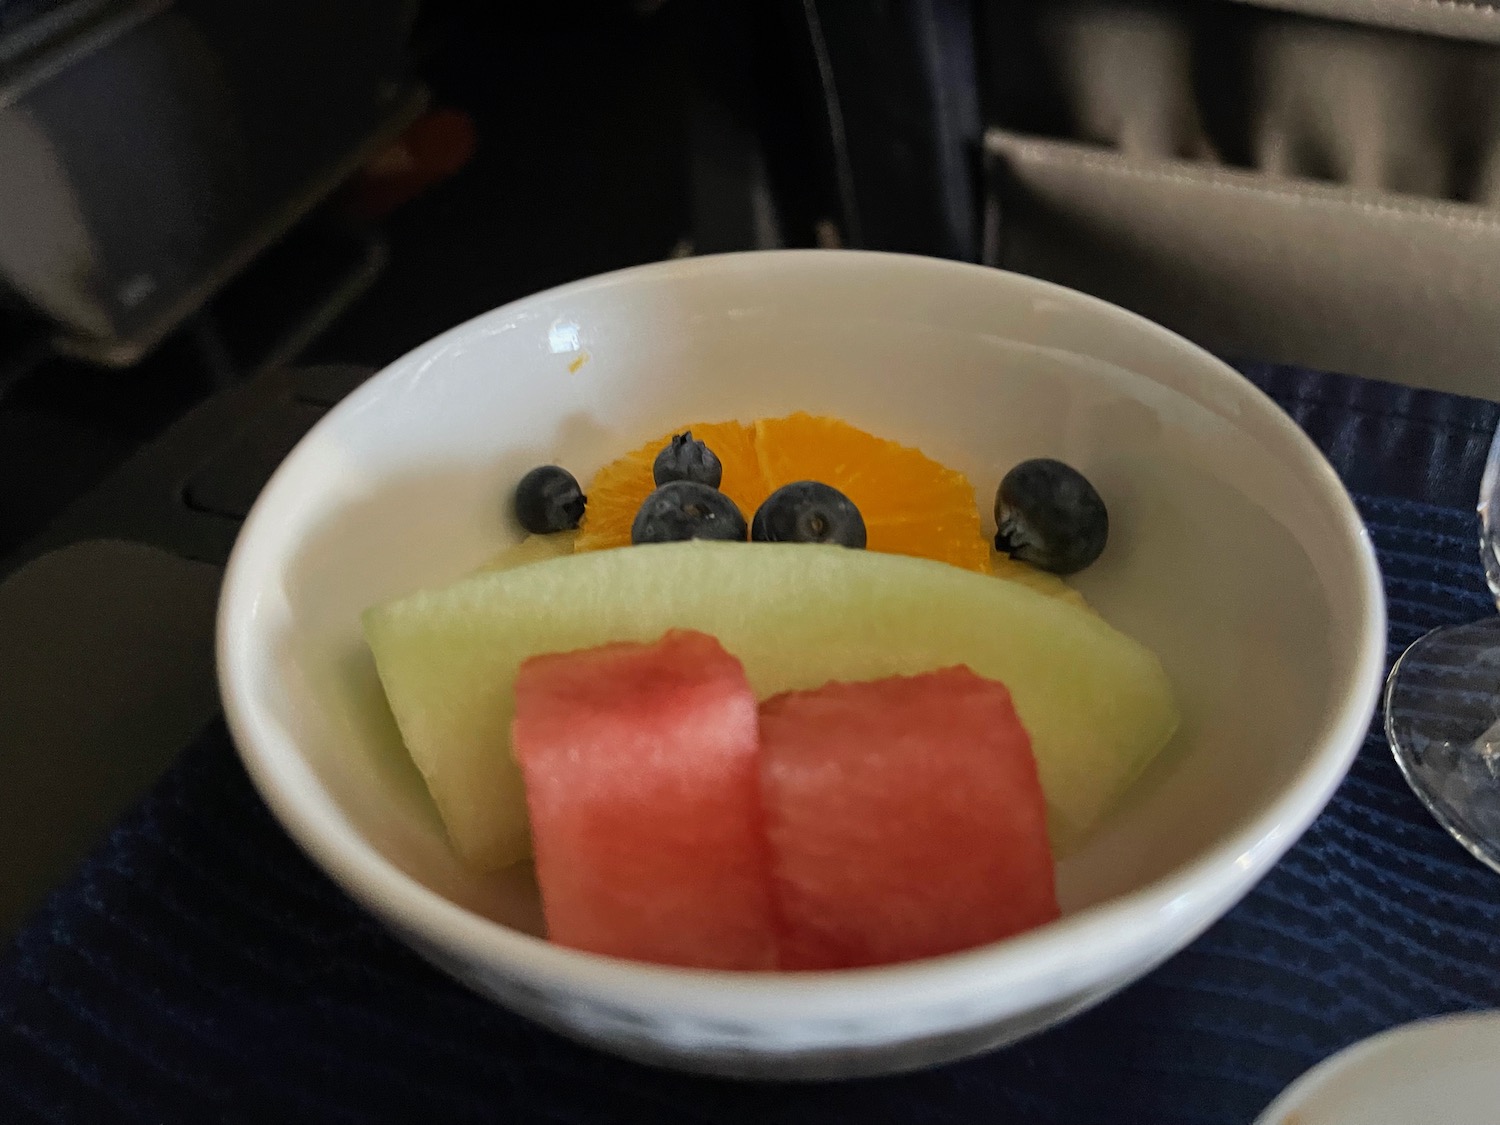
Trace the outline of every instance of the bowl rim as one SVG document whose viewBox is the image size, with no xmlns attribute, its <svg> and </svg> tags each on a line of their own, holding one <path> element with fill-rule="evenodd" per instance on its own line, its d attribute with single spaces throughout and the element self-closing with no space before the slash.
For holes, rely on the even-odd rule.
<svg viewBox="0 0 1500 1125">
<path fill-rule="evenodd" d="M 217 674 L 226 721 L 239 757 L 259 794 L 291 837 L 346 892 L 420 945 L 545 986 L 709 1018 L 786 1019 L 885 1011 L 919 996 L 934 1003 L 973 995 L 976 979 L 1013 990 L 1017 1009 L 1099 984 L 1141 963 L 1154 964 L 1196 936 L 1249 891 L 1320 814 L 1357 755 L 1375 711 L 1385 661 L 1386 611 L 1380 572 L 1368 531 L 1344 486 L 1315 444 L 1269 396 L 1212 354 L 1156 323 L 1102 299 L 1029 276 L 970 263 L 886 251 L 770 250 L 709 255 L 637 265 L 549 288 L 477 315 L 417 346 L 373 376 L 320 419 L 273 473 L 242 525 L 225 571 L 216 620 Z M 361 408 L 414 365 L 430 362 L 481 322 L 515 314 L 526 306 L 647 278 L 741 269 L 816 270 L 853 256 L 866 260 L 865 269 L 951 271 L 983 285 L 1001 283 L 1068 303 L 1084 314 L 1101 316 L 1191 357 L 1200 368 L 1230 381 L 1231 393 L 1266 416 L 1264 420 L 1300 458 L 1296 468 L 1335 519 L 1357 576 L 1360 614 L 1354 670 L 1292 781 L 1235 833 L 1145 886 L 1085 908 L 1035 931 L 975 949 L 893 966 L 808 973 L 742 973 L 649 965 L 560 947 L 472 912 L 406 874 L 357 832 L 302 759 L 292 738 L 257 714 L 250 689 L 259 573 L 273 560 L 278 507 L 295 502 L 279 486 L 328 427 Z"/>
</svg>

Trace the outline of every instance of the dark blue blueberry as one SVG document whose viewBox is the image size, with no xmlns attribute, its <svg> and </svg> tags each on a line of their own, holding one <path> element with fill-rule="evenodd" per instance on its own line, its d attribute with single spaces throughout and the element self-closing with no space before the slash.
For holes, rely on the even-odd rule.
<svg viewBox="0 0 1500 1125">
<path fill-rule="evenodd" d="M 1074 468 L 1054 459 L 1035 459 L 1018 464 L 1002 479 L 995 502 L 996 547 L 1016 559 L 1057 574 L 1071 574 L 1086 568 L 1100 556 L 1107 542 L 1109 521 L 1105 504 L 1091 483 Z"/>
<path fill-rule="evenodd" d="M 655 485 L 660 486 L 675 481 L 692 481 L 718 489 L 722 480 L 722 466 L 717 456 L 701 441 L 694 439 L 690 430 L 672 437 L 668 445 L 659 452 L 653 463 L 653 478 Z"/>
<path fill-rule="evenodd" d="M 751 530 L 752 541 L 763 542 L 828 543 L 854 548 L 865 548 L 867 539 L 865 523 L 857 507 L 840 491 L 824 483 L 813 481 L 800 481 L 780 487 L 764 501 L 755 514 Z"/>
<path fill-rule="evenodd" d="M 514 508 L 517 518 L 525 530 L 534 534 L 545 534 L 577 528 L 585 510 L 586 499 L 576 479 L 565 469 L 550 464 L 531 469 L 521 480 L 515 489 Z"/>
<path fill-rule="evenodd" d="M 642 504 L 632 524 L 632 543 L 637 544 L 661 543 L 697 539 L 745 541 L 747 532 L 745 519 L 734 501 L 715 488 L 694 481 L 672 481 L 655 489 Z"/>
</svg>

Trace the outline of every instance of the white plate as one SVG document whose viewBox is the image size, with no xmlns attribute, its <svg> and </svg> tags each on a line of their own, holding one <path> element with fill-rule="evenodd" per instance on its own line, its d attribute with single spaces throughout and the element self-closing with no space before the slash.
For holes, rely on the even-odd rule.
<svg viewBox="0 0 1500 1125">
<path fill-rule="evenodd" d="M 1500 1010 L 1440 1017 L 1405 1025 L 1359 1042 L 1322 1062 L 1293 1083 L 1256 1121 L 1262 1125 L 1500 1125 Z"/>
</svg>

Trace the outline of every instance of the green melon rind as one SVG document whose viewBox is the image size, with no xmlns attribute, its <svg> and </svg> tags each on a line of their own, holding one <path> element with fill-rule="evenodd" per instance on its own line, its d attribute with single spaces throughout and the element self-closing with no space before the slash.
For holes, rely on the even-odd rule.
<svg viewBox="0 0 1500 1125">
<path fill-rule="evenodd" d="M 692 542 L 584 553 L 471 576 L 440 590 L 418 592 L 372 608 L 364 614 L 365 632 L 396 721 L 462 859 L 481 870 L 503 867 L 529 856 L 530 842 L 521 777 L 509 750 L 514 681 L 521 662 L 534 654 L 586 648 L 613 641 L 653 641 L 671 627 L 709 632 L 742 661 L 758 697 L 838 680 L 871 679 L 962 664 L 1008 685 L 1032 741 L 1057 836 L 1077 839 L 1089 830 L 1170 739 L 1180 721 L 1168 679 L 1155 655 L 1087 610 L 1022 586 L 928 560 L 830 547 Z"/>
</svg>

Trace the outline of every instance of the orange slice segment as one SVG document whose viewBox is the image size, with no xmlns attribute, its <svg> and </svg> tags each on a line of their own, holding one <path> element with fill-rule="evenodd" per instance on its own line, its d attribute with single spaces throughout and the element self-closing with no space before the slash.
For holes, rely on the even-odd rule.
<svg viewBox="0 0 1500 1125">
<path fill-rule="evenodd" d="M 675 434 L 688 430 L 718 457 L 723 468 L 722 491 L 736 502 L 748 523 L 767 491 L 762 481 L 751 427 L 736 421 L 694 424 L 661 436 L 602 467 L 586 488 L 587 504 L 574 550 L 583 551 L 630 545 L 632 525 L 639 507 L 654 488 L 652 469 L 656 456 Z"/>
<path fill-rule="evenodd" d="M 866 524 L 869 550 L 931 558 L 982 573 L 989 570 L 991 547 L 982 532 L 974 489 L 964 474 L 946 467 L 916 449 L 871 434 L 838 419 L 799 413 L 785 418 L 760 420 L 755 423 L 755 446 L 768 492 L 797 480 L 817 480 L 839 489 L 857 505 Z"/>
<path fill-rule="evenodd" d="M 722 490 L 737 503 L 748 522 L 773 489 L 798 480 L 818 480 L 841 490 L 858 506 L 866 523 L 870 550 L 931 558 L 983 573 L 990 570 L 991 547 L 982 532 L 973 489 L 967 478 L 910 447 L 878 437 L 838 419 L 801 413 L 782 418 L 760 420 L 748 426 L 738 422 L 700 423 L 686 428 L 711 448 L 724 466 Z M 651 467 L 658 452 L 673 437 L 669 432 L 601 468 L 587 488 L 588 504 L 576 548 L 579 552 L 628 545 L 634 516 L 653 487 Z"/>
</svg>

